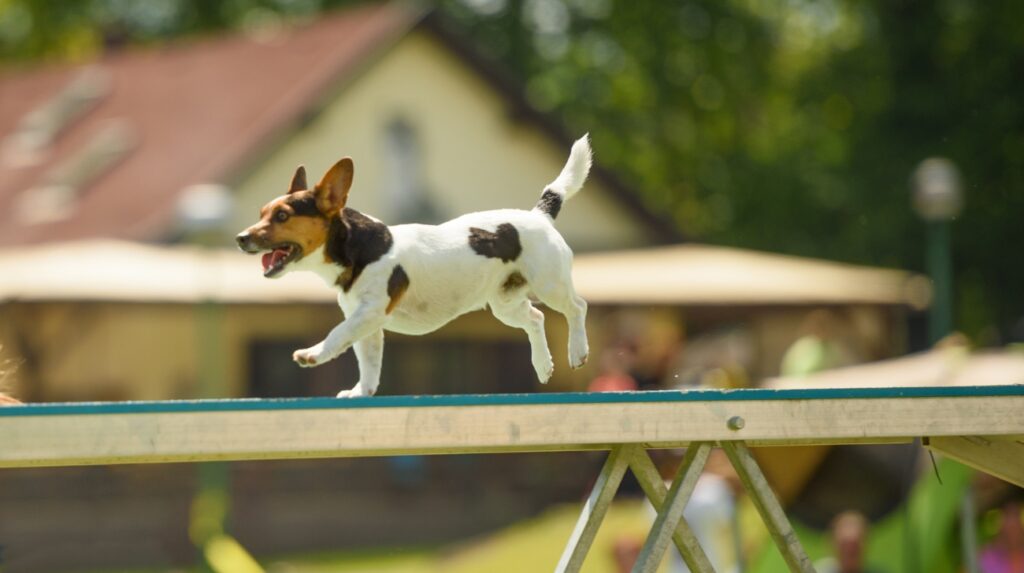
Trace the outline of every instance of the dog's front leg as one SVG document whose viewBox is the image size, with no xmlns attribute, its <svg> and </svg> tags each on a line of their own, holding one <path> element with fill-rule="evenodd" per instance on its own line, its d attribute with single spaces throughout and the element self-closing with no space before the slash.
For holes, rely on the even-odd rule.
<svg viewBox="0 0 1024 573">
<path fill-rule="evenodd" d="M 383 327 L 386 318 L 385 305 L 364 303 L 349 317 L 333 329 L 323 341 L 309 348 L 298 350 L 293 353 L 293 360 L 303 367 L 314 367 L 334 359 L 358 341 L 368 337 Z"/>
<path fill-rule="evenodd" d="M 359 381 L 349 390 L 343 390 L 336 395 L 340 398 L 351 397 L 370 396 L 374 395 L 379 385 L 382 365 L 384 338 L 384 331 L 380 329 L 370 335 L 355 342 L 353 348 L 357 358 L 359 371 Z"/>
</svg>

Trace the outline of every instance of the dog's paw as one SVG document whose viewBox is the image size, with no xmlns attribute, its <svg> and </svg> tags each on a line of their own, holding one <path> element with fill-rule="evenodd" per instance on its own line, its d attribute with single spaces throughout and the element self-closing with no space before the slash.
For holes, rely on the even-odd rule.
<svg viewBox="0 0 1024 573">
<path fill-rule="evenodd" d="M 550 379 L 554 370 L 554 363 L 549 357 L 545 361 L 535 362 L 534 367 L 541 384 L 546 384 Z"/>
<path fill-rule="evenodd" d="M 338 398 L 346 398 L 367 397 L 372 396 L 374 392 L 365 390 L 362 385 L 358 384 L 351 389 L 340 391 L 337 395 Z"/>
<path fill-rule="evenodd" d="M 297 350 L 293 354 L 293 359 L 300 367 L 315 367 L 327 361 L 323 356 L 323 347 L 319 344 L 309 348 Z"/>
<path fill-rule="evenodd" d="M 580 368 L 586 364 L 589 353 L 589 346 L 585 335 L 580 336 L 571 336 L 568 350 L 570 368 L 575 369 Z"/>
<path fill-rule="evenodd" d="M 588 354 L 584 353 L 582 356 L 572 357 L 570 359 L 570 367 L 575 370 L 580 368 L 584 366 L 587 362 L 588 358 Z"/>
</svg>

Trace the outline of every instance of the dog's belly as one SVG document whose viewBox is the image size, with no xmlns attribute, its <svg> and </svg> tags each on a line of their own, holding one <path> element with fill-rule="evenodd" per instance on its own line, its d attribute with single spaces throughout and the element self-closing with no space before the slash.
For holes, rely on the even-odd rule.
<svg viewBox="0 0 1024 573">
<path fill-rule="evenodd" d="M 384 326 L 386 330 L 408 335 L 420 335 L 435 331 L 456 318 L 468 312 L 484 308 L 486 303 L 483 294 L 485 287 L 479 280 L 466 283 L 448 283 L 447 288 L 423 289 L 410 288 L 400 303 L 393 311 Z"/>
<path fill-rule="evenodd" d="M 385 325 L 386 330 L 402 334 L 419 335 L 433 332 L 459 316 L 471 311 L 483 308 L 483 304 L 469 304 L 468 298 L 450 296 L 444 299 L 425 300 L 411 297 L 407 297 L 392 313 Z"/>
</svg>

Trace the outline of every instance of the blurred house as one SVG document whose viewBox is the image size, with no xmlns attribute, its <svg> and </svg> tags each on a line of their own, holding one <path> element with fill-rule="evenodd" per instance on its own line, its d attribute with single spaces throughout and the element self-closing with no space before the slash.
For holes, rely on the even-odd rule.
<svg viewBox="0 0 1024 573">
<path fill-rule="evenodd" d="M 315 179 L 344 154 L 355 158 L 356 180 L 350 205 L 391 222 L 435 222 L 468 211 L 504 207 L 532 207 L 544 185 L 558 174 L 573 139 L 528 105 L 518 89 L 435 20 L 402 4 L 383 4 L 342 11 L 302 26 L 272 28 L 110 54 L 93 64 L 2 72 L 0 87 L 0 246 L 100 237 L 163 242 L 182 238 L 179 210 L 182 194 L 194 185 L 215 184 L 232 189 L 237 207 L 224 229 L 224 243 L 254 218 L 260 205 L 284 192 L 297 165 L 305 164 Z M 621 248 L 679 239 L 671 225 L 643 207 L 635 193 L 598 167 L 586 191 L 559 220 L 560 227 L 577 249 Z"/>
<path fill-rule="evenodd" d="M 429 15 L 390 3 L 342 11 L 310 23 L 116 53 L 89 65 L 0 72 L 0 356 L 20 365 L 5 382 L 25 400 L 153 399 L 234 396 L 330 395 L 356 381 L 352 353 L 318 369 L 297 369 L 290 352 L 318 340 L 342 318 L 331 293 L 311 275 L 265 281 L 257 260 L 229 250 L 234 233 L 254 221 L 258 206 L 284 191 L 296 166 L 304 163 L 314 179 L 342 155 L 353 156 L 357 170 L 350 205 L 389 222 L 438 221 L 472 210 L 531 206 L 562 165 L 573 137 L 530 106 L 513 83 Z M 588 324 L 594 356 L 625 343 L 635 349 L 634 374 L 648 386 L 748 383 L 774 374 L 809 312 L 824 308 L 834 315 L 837 333 L 862 361 L 900 354 L 905 348 L 905 316 L 928 304 L 927 284 L 909 273 L 684 243 L 670 222 L 645 208 L 637 193 L 600 166 L 600 148 L 592 179 L 560 216 L 557 225 L 577 253 L 576 286 L 592 306 Z M 573 499 L 590 475 L 568 470 L 578 460 L 567 454 L 531 459 L 432 459 L 405 475 L 384 460 L 239 464 L 234 474 L 234 532 L 255 551 L 297 551 L 345 542 L 351 544 L 428 542 L 452 539 L 530 513 L 553 499 Z M 0 477 L 0 540 L 31 570 L 189 561 L 183 504 L 194 486 L 191 469 L 175 468 L 102 468 L 5 472 Z M 525 336 L 483 313 L 472 313 L 427 338 L 388 335 L 382 393 L 512 392 L 537 390 Z M 564 322 L 557 318 L 547 322 L 557 369 L 550 389 L 581 390 L 600 369 L 599 359 L 576 373 L 566 368 Z M 197 218 L 210 218 L 202 233 L 195 231 Z"/>
</svg>

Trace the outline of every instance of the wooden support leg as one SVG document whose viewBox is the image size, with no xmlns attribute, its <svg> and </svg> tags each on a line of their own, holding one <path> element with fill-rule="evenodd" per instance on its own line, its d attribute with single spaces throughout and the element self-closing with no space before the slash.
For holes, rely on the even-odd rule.
<svg viewBox="0 0 1024 573">
<path fill-rule="evenodd" d="M 725 452 L 768 529 L 774 541 L 791 571 L 803 573 L 814 573 L 813 567 L 782 508 L 749 450 L 741 440 L 733 442 L 722 442 L 721 446 Z"/>
<path fill-rule="evenodd" d="M 612 449 L 583 509 L 568 543 L 556 568 L 556 573 L 574 573 L 580 570 L 608 508 L 620 484 L 628 465 L 629 456 L 628 449 L 637 446 L 627 445 Z"/>
<path fill-rule="evenodd" d="M 668 490 L 660 474 L 644 448 L 637 447 L 631 450 L 631 457 L 629 461 L 629 467 L 637 479 L 647 498 L 657 512 L 661 513 Z M 713 573 L 713 569 L 707 557 L 685 519 L 680 519 L 676 528 L 672 535 L 672 539 L 681 555 L 691 572 L 698 573 Z"/>
<path fill-rule="evenodd" d="M 664 499 L 655 522 L 633 569 L 633 573 L 653 573 L 657 570 L 669 543 L 679 532 L 679 526 L 684 523 L 682 518 L 684 509 L 694 489 L 712 448 L 710 443 L 696 443 L 689 447 L 677 475 Z M 683 537 L 680 549 L 690 569 L 699 573 L 714 572 L 687 525 L 683 525 L 689 538 Z"/>
</svg>

